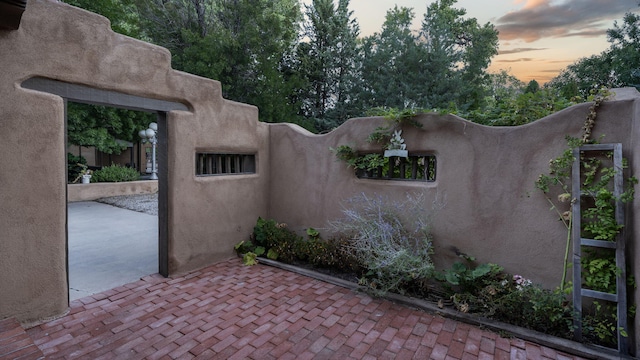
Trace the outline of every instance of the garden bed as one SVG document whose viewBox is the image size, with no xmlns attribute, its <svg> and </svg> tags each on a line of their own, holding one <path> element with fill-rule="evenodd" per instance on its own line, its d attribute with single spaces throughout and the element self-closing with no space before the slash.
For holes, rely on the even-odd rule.
<svg viewBox="0 0 640 360">
<path fill-rule="evenodd" d="M 593 359 L 620 359 L 621 357 L 617 352 L 610 349 L 593 345 L 589 345 L 549 335 L 528 329 L 465 313 L 446 307 L 439 307 L 437 303 L 421 299 L 414 298 L 388 292 L 383 298 L 399 304 L 415 308 L 480 327 L 487 328 L 500 333 L 507 333 L 512 336 L 561 351 L 586 358 Z M 355 277 L 348 276 L 337 276 L 329 271 L 320 272 L 305 266 L 292 265 L 260 257 L 259 263 L 293 272 L 356 291 L 365 291 L 366 288 L 353 281 L 346 279 Z"/>
</svg>

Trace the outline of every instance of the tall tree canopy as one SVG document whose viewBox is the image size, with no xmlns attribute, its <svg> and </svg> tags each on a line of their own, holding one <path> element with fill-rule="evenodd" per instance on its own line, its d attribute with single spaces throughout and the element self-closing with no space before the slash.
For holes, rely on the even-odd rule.
<svg viewBox="0 0 640 360">
<path fill-rule="evenodd" d="M 352 18 L 353 13 L 348 10 L 349 0 L 339 0 L 336 8 L 332 0 L 313 0 L 312 4 L 304 6 L 306 18 L 303 27 L 303 41 L 299 43 L 297 50 L 298 71 L 304 81 L 299 93 L 302 103 L 302 114 L 308 118 L 315 119 L 318 130 L 325 130 L 338 125 L 354 114 L 353 104 L 355 100 L 354 92 L 359 81 L 358 65 L 359 67 L 360 50 L 357 44 L 357 38 L 359 34 L 359 24 Z"/>
<path fill-rule="evenodd" d="M 102 0 L 98 1 L 92 0 L 67 0 L 66 2 L 71 5 L 82 8 L 86 10 L 100 14 L 106 17 L 110 20 L 112 29 L 119 33 L 138 38 L 141 37 L 142 32 L 140 26 L 140 19 L 137 10 L 135 0 Z"/>
<path fill-rule="evenodd" d="M 382 31 L 364 40 L 364 53 L 363 76 L 365 80 L 366 92 L 363 96 L 368 106 L 446 108 L 453 104 L 464 109 L 481 107 L 485 94 L 484 90 L 489 81 L 486 72 L 490 60 L 497 52 L 498 43 L 497 32 L 491 23 L 480 27 L 475 18 L 463 18 L 467 10 L 452 8 L 457 0 L 438 0 L 428 6 L 420 32 L 415 34 L 410 27 L 414 17 L 413 9 L 396 7 L 388 11 Z"/>
<path fill-rule="evenodd" d="M 437 0 L 428 5 L 420 29 L 411 29 L 415 14 L 412 8 L 395 7 L 388 11 L 381 31 L 364 38 L 359 38 L 359 26 L 349 8 L 349 0 L 313 0 L 302 8 L 299 0 L 108 0 L 97 2 L 86 0 L 68 0 L 74 4 L 110 17 L 116 31 L 164 46 L 171 51 L 174 68 L 221 81 L 224 98 L 258 105 L 261 121 L 298 123 L 312 130 L 323 131 L 336 127 L 350 117 L 361 116 L 373 107 L 395 107 L 444 108 L 474 111 L 488 104 L 491 87 L 486 70 L 490 60 L 497 52 L 497 32 L 491 24 L 479 25 L 476 19 L 466 17 L 466 10 L 453 7 L 457 0 Z"/>
<path fill-rule="evenodd" d="M 426 59 L 423 50 L 417 43 L 417 39 L 410 27 L 415 15 L 412 9 L 396 6 L 388 11 L 380 33 L 376 33 L 363 39 L 363 54 L 362 77 L 363 81 L 362 92 L 360 96 L 363 109 L 374 107 L 394 107 L 398 108 L 415 107 L 425 107 L 424 94 L 421 90 L 426 76 Z"/>
<path fill-rule="evenodd" d="M 427 52 L 429 75 L 426 79 L 427 103 L 433 107 L 444 107 L 452 102 L 461 108 L 479 108 L 484 95 L 483 88 L 489 81 L 486 71 L 492 57 L 497 54 L 498 44 L 498 32 L 491 23 L 480 26 L 475 18 L 465 18 L 466 10 L 452 7 L 458 0 L 440 0 L 432 3 L 428 7 L 422 23 L 420 42 Z"/>
<path fill-rule="evenodd" d="M 298 25 L 301 18 L 300 5 L 297 0 L 143 0 L 139 6 L 150 40 L 168 48 L 173 53 L 173 68 L 221 81 L 224 97 L 259 106 L 261 120 L 271 122 L 296 122 L 298 104 L 293 101 L 294 86 L 297 82 L 295 74 L 288 70 L 291 57 L 298 39 Z"/>
</svg>

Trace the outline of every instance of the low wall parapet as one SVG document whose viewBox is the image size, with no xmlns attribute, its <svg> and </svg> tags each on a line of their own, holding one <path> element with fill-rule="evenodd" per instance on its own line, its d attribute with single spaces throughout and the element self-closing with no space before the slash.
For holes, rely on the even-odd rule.
<svg viewBox="0 0 640 360">
<path fill-rule="evenodd" d="M 158 180 L 141 180 L 143 181 L 123 182 L 119 182 L 80 184 L 67 184 L 67 198 L 68 202 L 87 201 L 92 201 L 104 197 L 128 195 L 150 194 L 158 192 Z"/>
</svg>

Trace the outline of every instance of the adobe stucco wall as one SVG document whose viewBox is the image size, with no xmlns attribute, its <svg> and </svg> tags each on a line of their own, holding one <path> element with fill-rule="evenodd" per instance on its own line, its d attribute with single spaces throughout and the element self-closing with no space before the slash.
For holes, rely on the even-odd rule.
<svg viewBox="0 0 640 360">
<path fill-rule="evenodd" d="M 13 316 L 24 323 L 64 313 L 68 307 L 66 263 L 66 155 L 63 99 L 57 96 L 21 88 L 22 81 L 36 76 L 134 95 L 186 104 L 192 111 L 176 111 L 168 113 L 168 222 L 169 272 L 173 274 L 188 271 L 234 255 L 232 244 L 248 237 L 257 216 L 266 213 L 268 138 L 269 126 L 258 122 L 258 108 L 224 100 L 218 82 L 171 70 L 169 52 L 165 49 L 113 33 L 106 18 L 51 0 L 31 0 L 17 31 L 0 31 L 0 144 L 0 262 L 0 318 Z M 257 154 L 257 175 L 195 178 L 195 152 L 200 150 Z"/>
<path fill-rule="evenodd" d="M 382 118 L 354 118 L 330 134 L 320 136 L 309 134 L 299 128 L 286 124 L 273 125 L 271 148 L 270 216 L 298 230 L 308 227 L 326 228 L 329 220 L 340 218 L 342 201 L 361 193 L 383 194 L 400 200 L 408 192 L 425 191 L 429 203 L 437 198 L 445 205 L 434 214 L 433 227 L 436 266 L 445 267 L 457 260 L 453 247 L 484 262 L 496 262 L 512 273 L 519 273 L 549 287 L 559 286 L 565 245 L 566 231 L 543 195 L 534 185 L 539 175 L 548 172 L 549 160 L 558 157 L 566 148 L 565 134 L 579 138 L 589 104 L 581 104 L 530 124 L 517 127 L 486 127 L 449 115 L 426 114 L 417 117 L 423 128 L 405 127 L 403 133 L 409 151 L 434 153 L 437 159 L 437 179 L 434 183 L 358 179 L 346 164 L 337 160 L 329 149 L 345 144 L 353 145 L 360 151 L 375 150 L 376 146 L 367 143 L 366 138 L 376 127 L 385 124 Z M 622 142 L 625 156 L 633 155 L 631 131 L 636 112 L 636 101 L 627 100 L 607 103 L 600 108 L 594 138 L 604 134 L 606 142 Z"/>
<path fill-rule="evenodd" d="M 337 160 L 329 149 L 342 145 L 350 145 L 360 151 L 381 150 L 366 142 L 367 136 L 377 127 L 384 124 L 383 118 L 366 118 L 352 119 L 331 133 L 321 136 L 311 134 L 293 125 L 274 123 L 271 133 L 271 167 L 269 216 L 299 232 L 310 226 L 318 229 L 325 235 L 329 234 L 328 221 L 341 217 L 343 200 L 364 193 L 369 195 L 380 194 L 400 200 L 409 192 L 426 192 L 428 207 L 436 199 L 445 205 L 434 213 L 433 228 L 436 267 L 443 270 L 458 259 L 453 249 L 476 257 L 479 262 L 497 263 L 513 274 L 519 274 L 549 288 L 560 286 L 567 232 L 541 191 L 537 190 L 534 184 L 539 175 L 548 172 L 550 160 L 560 156 L 567 146 L 565 136 L 579 137 L 590 105 L 580 104 L 525 126 L 513 127 L 485 127 L 457 117 L 428 114 L 417 117 L 423 128 L 409 126 L 402 129 L 409 152 L 432 152 L 437 158 L 437 177 L 434 183 L 358 179 L 346 164 Z M 622 142 L 624 155 L 629 161 L 634 174 L 638 174 L 637 147 L 640 95 L 637 91 L 625 89 L 626 99 L 607 102 L 600 107 L 593 137 L 603 142 Z M 637 210 L 640 203 L 638 199 L 628 208 L 627 242 L 631 273 L 640 279 L 638 239 Z M 640 294 L 637 289 L 631 296 L 635 304 L 640 303 Z"/>
</svg>

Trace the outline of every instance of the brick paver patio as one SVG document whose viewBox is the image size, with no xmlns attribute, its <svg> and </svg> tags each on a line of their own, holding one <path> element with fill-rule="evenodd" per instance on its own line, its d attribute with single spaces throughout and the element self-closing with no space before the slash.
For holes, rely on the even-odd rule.
<svg viewBox="0 0 640 360">
<path fill-rule="evenodd" d="M 291 272 L 263 265 L 244 267 L 238 259 L 232 259 L 199 271 L 171 279 L 165 279 L 157 275 L 99 294 L 72 302 L 69 314 L 51 322 L 29 329 L 27 333 L 47 358 L 112 359 L 426 359 L 580 359 L 571 355 L 515 338 L 504 338 L 493 332 L 366 295 Z"/>
</svg>

